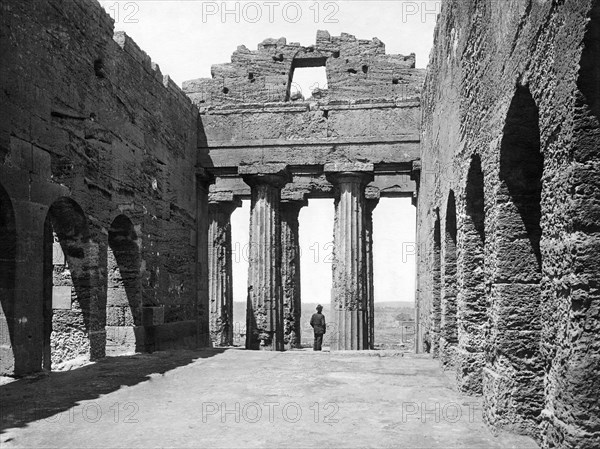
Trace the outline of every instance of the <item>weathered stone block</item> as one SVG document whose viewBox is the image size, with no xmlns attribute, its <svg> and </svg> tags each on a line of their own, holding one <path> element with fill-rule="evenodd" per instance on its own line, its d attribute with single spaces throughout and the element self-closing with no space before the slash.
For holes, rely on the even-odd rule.
<svg viewBox="0 0 600 449">
<path fill-rule="evenodd" d="M 72 286 L 53 286 L 52 291 L 52 308 L 55 309 L 70 310 L 72 303 Z"/>
</svg>

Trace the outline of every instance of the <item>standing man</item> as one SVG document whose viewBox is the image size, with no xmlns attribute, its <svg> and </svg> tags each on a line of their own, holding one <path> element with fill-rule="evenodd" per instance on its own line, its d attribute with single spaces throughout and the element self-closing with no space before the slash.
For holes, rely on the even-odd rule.
<svg viewBox="0 0 600 449">
<path fill-rule="evenodd" d="M 319 303 L 316 308 L 317 312 L 312 315 L 310 322 L 310 324 L 313 328 L 314 332 L 314 340 L 313 351 L 322 351 L 322 346 L 323 336 L 326 332 L 326 323 L 324 315 L 321 313 L 323 308 Z"/>
<path fill-rule="evenodd" d="M 423 339 L 424 347 L 426 353 L 430 353 L 431 346 L 431 342 L 428 330 L 425 334 Z"/>
</svg>

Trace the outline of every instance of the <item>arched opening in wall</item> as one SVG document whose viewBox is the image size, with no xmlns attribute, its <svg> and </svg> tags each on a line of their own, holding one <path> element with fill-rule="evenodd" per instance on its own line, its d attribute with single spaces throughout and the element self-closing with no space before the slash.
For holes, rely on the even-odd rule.
<svg viewBox="0 0 600 449">
<path fill-rule="evenodd" d="M 484 393 L 490 406 L 486 408 L 491 422 L 523 433 L 534 434 L 538 432 L 537 423 L 543 407 L 543 382 L 544 374 L 540 352 L 540 334 L 541 330 L 540 307 L 541 256 L 540 243 L 542 232 L 540 224 L 543 163 L 543 156 L 540 150 L 540 138 L 538 109 L 527 86 L 518 86 L 508 111 L 501 144 L 500 167 L 500 187 L 497 194 L 496 263 L 493 273 L 491 323 L 491 341 L 487 356 L 488 369 L 494 376 L 484 380 Z"/>
<path fill-rule="evenodd" d="M 248 285 L 249 240 L 250 208 L 250 200 L 242 200 L 242 206 L 234 210 L 231 216 L 232 262 L 233 309 L 233 318 L 232 322 L 233 330 L 233 346 L 245 347 L 246 338 L 246 325 Z"/>
<path fill-rule="evenodd" d="M 107 267 L 107 279 L 106 330 L 107 334 L 106 353 L 112 355 L 131 354 L 143 349 L 139 343 L 136 329 L 141 325 L 142 301 L 140 271 L 140 250 L 138 237 L 133 224 L 127 216 L 119 215 L 113 221 L 109 229 L 108 238 Z"/>
<path fill-rule="evenodd" d="M 307 58 L 305 59 L 295 59 L 292 66 L 288 88 L 287 101 L 299 101 L 306 100 L 312 97 L 319 98 L 324 95 L 327 89 L 326 62 L 326 58 Z"/>
<path fill-rule="evenodd" d="M 459 384 L 462 390 L 472 393 L 481 393 L 482 387 L 482 370 L 484 363 L 484 331 L 487 320 L 487 308 L 485 289 L 484 265 L 485 223 L 484 192 L 484 182 L 480 156 L 472 156 L 467 178 L 465 197 L 466 212 L 462 227 L 463 244 L 458 267 L 458 277 L 459 281 L 457 301 L 458 309 L 458 360 L 457 373 Z"/>
<path fill-rule="evenodd" d="M 16 256 L 16 229 L 14 211 L 11 200 L 4 188 L 0 184 L 0 338 L 3 343 L 0 346 L 0 374 L 12 374 L 15 368 L 14 339 L 14 307 Z"/>
<path fill-rule="evenodd" d="M 457 322 L 457 237 L 456 204 L 454 191 L 449 192 L 446 208 L 442 260 L 441 320 L 440 339 L 440 359 L 445 369 L 452 368 L 456 365 L 456 349 L 458 341 Z"/>
<path fill-rule="evenodd" d="M 410 198 L 381 198 L 373 212 L 372 252 L 373 264 L 374 309 L 373 324 L 375 349 L 394 349 L 413 350 L 415 341 L 415 293 L 416 245 L 415 241 L 416 229 L 416 209 L 412 204 Z"/>
<path fill-rule="evenodd" d="M 101 317 L 91 313 L 93 290 L 91 271 L 95 266 L 89 255 L 90 240 L 86 218 L 80 206 L 70 198 L 63 197 L 55 201 L 49 209 L 44 227 L 44 290 L 43 313 L 43 368 L 47 370 L 59 368 L 64 364 L 75 359 L 89 360 L 92 356 L 91 339 L 91 320 L 98 321 Z"/>
<path fill-rule="evenodd" d="M 600 61 L 600 2 L 596 1 L 590 13 L 590 17 L 583 43 L 584 48 L 580 62 L 580 68 L 578 80 L 578 87 L 584 98 L 582 98 L 598 121 L 600 118 L 600 64 L 597 62 Z"/>
<path fill-rule="evenodd" d="M 439 354 L 441 323 L 441 241 L 440 217 L 438 209 L 438 215 L 435 221 L 433 237 L 433 250 L 432 255 L 433 259 L 432 268 L 432 302 L 431 309 L 430 334 L 430 351 L 433 358 L 438 358 Z"/>
<path fill-rule="evenodd" d="M 549 447 L 560 446 L 596 447 L 600 421 L 598 395 L 590 393 L 598 390 L 598 361 L 592 362 L 600 337 L 598 322 L 598 304 L 600 300 L 598 285 L 598 254 L 600 247 L 600 16 L 600 0 L 593 0 L 583 5 L 591 5 L 586 26 L 577 84 L 577 90 L 572 137 L 565 144 L 571 151 L 572 159 L 563 158 L 562 167 L 549 169 L 548 178 L 554 173 L 567 174 L 562 177 L 564 186 L 554 186 L 555 182 L 549 181 L 546 190 L 554 204 L 548 208 L 559 212 L 558 216 L 569 215 L 562 220 L 569 220 L 567 235 L 548 232 L 544 246 L 554 249 L 547 259 L 548 269 L 544 273 L 542 301 L 542 353 L 545 358 L 545 402 L 552 405 L 553 415 L 545 435 L 545 442 Z M 570 242 L 559 250 L 552 244 L 558 240 Z M 552 269 L 564 265 L 563 257 L 570 262 L 564 269 Z M 564 281 L 566 272 L 571 272 L 571 281 Z M 570 201 L 561 200 L 562 192 Z M 557 221 L 553 216 L 550 227 Z"/>
<path fill-rule="evenodd" d="M 323 307 L 323 313 L 327 320 L 331 321 L 330 305 L 331 301 L 333 254 L 334 201 L 330 199 L 310 199 L 307 206 L 300 209 L 299 224 L 300 263 L 301 303 L 301 341 L 302 347 L 309 348 L 313 346 L 314 338 L 314 333 L 310 323 L 311 316 L 316 312 L 316 306 L 320 303 Z M 331 336 L 334 331 L 331 327 L 324 337 L 323 346 L 329 346 Z"/>
</svg>

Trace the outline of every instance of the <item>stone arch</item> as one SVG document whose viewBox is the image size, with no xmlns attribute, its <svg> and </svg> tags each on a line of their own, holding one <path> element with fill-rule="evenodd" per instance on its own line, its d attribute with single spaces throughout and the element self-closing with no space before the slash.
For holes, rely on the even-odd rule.
<svg viewBox="0 0 600 449">
<path fill-rule="evenodd" d="M 126 215 L 121 214 L 114 219 L 109 229 L 108 236 L 107 267 L 107 302 L 106 307 L 107 355 L 114 355 L 134 353 L 139 345 L 136 331 L 142 323 L 142 293 L 140 272 L 141 262 L 138 236 L 131 220 Z"/>
<path fill-rule="evenodd" d="M 562 202 L 553 209 L 562 213 L 567 224 L 567 234 L 544 236 L 554 251 L 554 241 L 559 240 L 557 247 L 563 246 L 563 254 L 550 254 L 548 266 L 561 268 L 545 272 L 543 295 L 543 354 L 546 358 L 544 430 L 541 441 L 549 447 L 597 447 L 600 418 L 600 396 L 589 393 L 600 388 L 598 349 L 598 340 L 600 333 L 598 304 L 600 297 L 598 289 L 598 257 L 600 246 L 600 69 L 600 0 L 592 0 L 587 16 L 588 20 L 582 43 L 583 50 L 579 64 L 576 101 L 574 111 L 574 131 L 570 143 L 573 160 L 560 161 L 565 164 L 570 163 L 563 178 L 567 183 L 560 187 L 570 198 L 566 204 Z M 556 198 L 557 194 L 553 191 L 549 194 Z"/>
<path fill-rule="evenodd" d="M 457 325 L 457 305 L 456 301 L 457 289 L 457 235 L 456 204 L 454 191 L 450 190 L 448 197 L 446 209 L 444 235 L 442 256 L 441 309 L 440 342 L 440 358 L 445 369 L 455 366 L 456 356 L 456 348 L 458 340 Z"/>
<path fill-rule="evenodd" d="M 431 349 L 432 357 L 437 358 L 439 357 L 441 313 L 441 236 L 439 212 L 438 211 L 434 226 L 433 241 L 433 263 L 432 276 L 433 280 L 432 297 L 431 324 Z"/>
<path fill-rule="evenodd" d="M 15 337 L 14 316 L 16 253 L 17 242 L 16 237 L 16 228 L 14 210 L 9 195 L 0 183 L 0 339 L 5 343 L 0 346 L 0 374 L 13 374 L 15 365 L 14 342 Z"/>
<path fill-rule="evenodd" d="M 484 180 L 480 157 L 473 154 L 467 176 L 465 192 L 465 211 L 464 218 L 461 228 L 461 250 L 458 257 L 458 293 L 457 297 L 458 317 L 458 358 L 457 375 L 460 387 L 464 391 L 472 393 L 481 393 L 482 389 L 481 373 L 484 363 L 484 331 L 487 320 L 487 309 L 485 289 L 484 266 L 485 224 L 484 189 Z"/>
<path fill-rule="evenodd" d="M 92 349 L 91 338 L 93 323 L 100 318 L 94 309 L 96 299 L 94 289 L 92 271 L 94 267 L 94 258 L 90 249 L 90 238 L 86 216 L 80 206 L 73 199 L 62 197 L 52 203 L 47 214 L 44 227 L 44 290 L 43 313 L 43 368 L 48 370 L 57 365 L 78 358 L 92 359 Z"/>
<path fill-rule="evenodd" d="M 583 43 L 583 50 L 580 62 L 580 67 L 577 85 L 583 96 L 583 100 L 597 120 L 600 120 L 600 66 L 598 62 L 600 59 L 600 2 L 596 1 L 589 14 L 589 20 Z"/>
<path fill-rule="evenodd" d="M 491 327 L 490 346 L 487 351 L 487 370 L 489 377 L 483 381 L 487 417 L 494 423 L 518 432 L 533 435 L 537 434 L 537 423 L 543 408 L 543 368 L 540 353 L 540 339 L 541 333 L 540 302 L 541 258 L 540 246 L 541 232 L 541 200 L 543 165 L 543 156 L 540 150 L 539 111 L 527 86 L 518 86 L 508 111 L 502 138 L 500 160 L 500 184 L 496 199 L 497 224 L 495 240 L 495 266 L 493 272 L 490 321 Z"/>
</svg>

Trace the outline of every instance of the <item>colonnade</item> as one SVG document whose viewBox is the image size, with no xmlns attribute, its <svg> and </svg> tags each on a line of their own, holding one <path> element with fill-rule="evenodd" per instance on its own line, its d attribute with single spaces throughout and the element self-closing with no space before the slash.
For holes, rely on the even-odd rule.
<svg viewBox="0 0 600 449">
<path fill-rule="evenodd" d="M 282 197 L 282 190 L 292 179 L 287 167 L 281 164 L 270 164 L 258 166 L 239 166 L 238 173 L 251 188 L 251 202 L 249 240 L 249 264 L 246 330 L 246 348 L 258 350 L 283 350 L 301 347 L 301 314 L 299 224 L 298 219 L 301 208 L 308 205 L 304 193 L 286 191 Z M 373 179 L 372 164 L 332 164 L 325 166 L 325 173 L 329 182 L 334 186 L 335 200 L 333 279 L 330 315 L 328 319 L 328 334 L 332 350 L 359 350 L 373 348 L 373 290 L 372 213 L 379 200 L 379 189 L 366 187 Z M 209 287 L 211 338 L 214 346 L 228 346 L 233 344 L 233 318 L 231 214 L 241 203 L 231 192 L 214 192 L 209 195 Z"/>
</svg>

